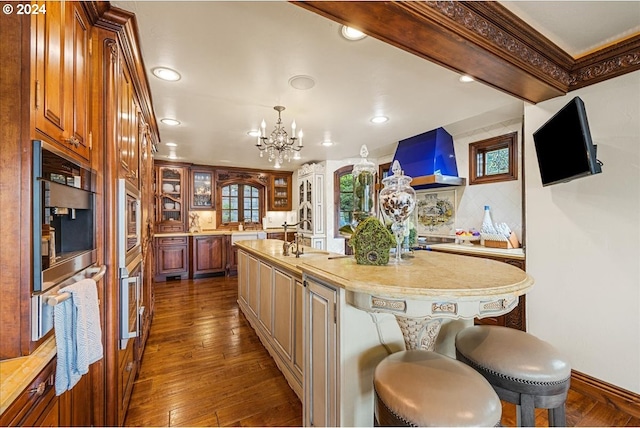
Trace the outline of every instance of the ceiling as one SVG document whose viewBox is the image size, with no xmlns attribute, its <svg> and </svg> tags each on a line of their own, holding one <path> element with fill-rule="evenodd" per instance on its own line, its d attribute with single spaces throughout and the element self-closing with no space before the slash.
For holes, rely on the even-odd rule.
<svg viewBox="0 0 640 428">
<path fill-rule="evenodd" d="M 460 83 L 458 74 L 370 37 L 357 41 L 348 41 L 341 37 L 339 24 L 292 4 L 281 1 L 145 1 L 129 2 L 115 1 L 112 5 L 136 13 L 141 47 L 157 118 L 175 118 L 182 123 L 174 128 L 159 122 L 161 144 L 155 158 L 211 165 L 269 169 L 274 167 L 255 148 L 256 138 L 246 135 L 249 130 L 257 130 L 264 118 L 270 134 L 277 118 L 276 105 L 286 106 L 281 118 L 287 127 L 295 120 L 304 137 L 300 160 L 283 164 L 283 170 L 295 170 L 303 163 L 357 157 L 361 144 L 366 144 L 373 157 L 392 155 L 399 140 L 443 126 L 453 134 L 464 131 L 466 125 L 478 127 L 479 118 L 486 125 L 521 116 L 523 101 L 477 82 Z M 501 3 L 575 58 L 593 50 L 640 31 L 640 1 L 546 2 L 517 1 Z M 165 82 L 154 77 L 150 70 L 160 66 L 176 69 L 182 77 L 178 82 Z M 315 82 L 314 88 L 303 90 L 289 86 L 289 79 L 297 75 L 311 76 Z M 371 123 L 370 118 L 380 114 L 390 118 L 384 125 Z M 332 146 L 323 146 L 324 141 L 332 141 Z"/>
</svg>

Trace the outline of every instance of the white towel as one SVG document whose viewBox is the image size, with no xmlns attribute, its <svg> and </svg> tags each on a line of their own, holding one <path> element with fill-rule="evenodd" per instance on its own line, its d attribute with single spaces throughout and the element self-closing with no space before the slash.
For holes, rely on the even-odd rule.
<svg viewBox="0 0 640 428">
<path fill-rule="evenodd" d="M 71 294 L 70 298 L 56 305 L 54 309 L 54 324 L 57 348 L 57 367 L 55 385 L 57 395 L 61 395 L 65 391 L 74 387 L 81 377 L 88 372 L 89 365 L 103 358 L 103 350 L 98 298 L 96 282 L 92 279 L 84 279 L 62 289 L 61 292 L 66 292 Z"/>
</svg>

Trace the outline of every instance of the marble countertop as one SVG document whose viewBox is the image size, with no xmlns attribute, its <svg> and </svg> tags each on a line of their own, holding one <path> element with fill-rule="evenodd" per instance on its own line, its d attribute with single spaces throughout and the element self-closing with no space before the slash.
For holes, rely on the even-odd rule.
<svg viewBox="0 0 640 428">
<path fill-rule="evenodd" d="M 492 248 L 479 245 L 472 245 L 448 243 L 443 243 L 441 244 L 433 244 L 427 245 L 427 249 L 438 250 L 463 254 L 484 255 L 495 256 L 523 260 L 526 258 L 522 248 L 510 249 Z"/>
<path fill-rule="evenodd" d="M 22 392 L 55 356 L 57 351 L 55 338 L 53 335 L 29 356 L 0 361 L 0 414 L 4 413 L 5 411 Z"/>
<path fill-rule="evenodd" d="M 274 265 L 294 272 L 301 276 L 302 274 L 300 267 L 303 263 L 319 258 L 326 259 L 330 257 L 342 256 L 340 254 L 328 252 L 305 246 L 301 246 L 305 253 L 298 258 L 294 255 L 286 256 L 282 255 L 284 241 L 276 239 L 265 239 L 263 240 L 251 240 L 239 241 L 235 245 L 256 256 L 261 258 Z"/>
<path fill-rule="evenodd" d="M 409 263 L 400 265 L 390 264 L 382 266 L 358 265 L 353 257 L 329 258 L 339 255 L 325 252 L 305 255 L 299 258 L 282 256 L 282 241 L 276 240 L 241 241 L 237 245 L 258 256 L 278 264 L 284 263 L 295 269 L 355 293 L 373 293 L 390 297 L 439 298 L 474 299 L 509 294 L 520 295 L 529 291 L 534 282 L 531 276 L 516 267 L 497 261 L 461 255 L 428 251 L 417 251 Z"/>
</svg>

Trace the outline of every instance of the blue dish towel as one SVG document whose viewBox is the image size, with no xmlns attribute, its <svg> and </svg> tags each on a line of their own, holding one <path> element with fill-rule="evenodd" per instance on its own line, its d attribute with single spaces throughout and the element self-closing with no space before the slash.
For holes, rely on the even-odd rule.
<svg viewBox="0 0 640 428">
<path fill-rule="evenodd" d="M 57 367 L 55 383 L 56 395 L 60 395 L 67 390 L 72 389 L 84 374 L 88 373 L 89 365 L 103 358 L 103 350 L 98 298 L 96 282 L 92 279 L 83 279 L 60 290 L 71 294 L 70 298 L 56 305 L 54 309 L 54 325 L 57 349 Z"/>
</svg>

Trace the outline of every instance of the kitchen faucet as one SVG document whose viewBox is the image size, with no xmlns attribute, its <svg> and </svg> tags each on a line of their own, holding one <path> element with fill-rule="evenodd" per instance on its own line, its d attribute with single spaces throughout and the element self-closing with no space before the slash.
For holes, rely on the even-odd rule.
<svg viewBox="0 0 640 428">
<path fill-rule="evenodd" d="M 291 243 L 288 242 L 287 235 L 287 231 L 288 227 L 293 227 L 301 225 L 308 223 L 309 227 L 311 227 L 311 221 L 307 219 L 304 219 L 299 222 L 294 224 L 289 225 L 285 222 L 282 226 L 284 227 L 284 233 L 283 256 L 289 256 L 290 248 L 295 245 L 295 249 L 292 253 L 296 255 L 296 258 L 299 258 L 300 254 L 305 252 L 299 248 L 300 240 L 304 238 L 302 232 L 295 232 L 295 241 Z"/>
</svg>

